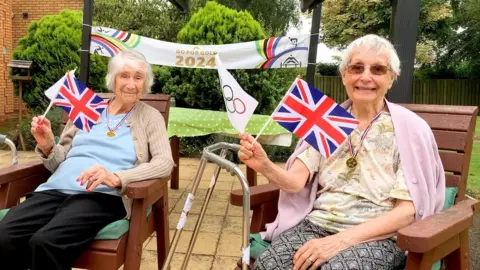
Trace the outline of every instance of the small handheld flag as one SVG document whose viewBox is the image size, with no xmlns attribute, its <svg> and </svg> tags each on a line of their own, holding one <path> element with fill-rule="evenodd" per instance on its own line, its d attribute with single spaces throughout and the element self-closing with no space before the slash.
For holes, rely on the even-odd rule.
<svg viewBox="0 0 480 270">
<path fill-rule="evenodd" d="M 62 85 L 57 83 L 52 87 L 60 85 L 55 96 L 53 96 L 53 90 L 47 94 L 48 89 L 46 92 L 47 97 L 54 97 L 50 103 L 60 107 L 68 113 L 70 119 L 76 127 L 85 131 L 89 132 L 91 128 L 99 119 L 103 110 L 107 107 L 108 103 L 88 88 L 80 81 L 74 77 L 73 72 L 70 72 L 65 75 Z"/>
<path fill-rule="evenodd" d="M 234 78 L 224 67 L 217 53 L 215 58 L 221 86 L 227 112 L 230 121 L 233 126 L 238 132 L 243 133 L 259 102 L 245 92 Z"/>
<path fill-rule="evenodd" d="M 297 78 L 293 83 L 272 116 L 274 120 L 286 129 L 306 141 L 326 158 L 332 155 L 339 145 L 343 143 L 350 133 L 358 126 L 359 122 L 349 113 L 339 105 L 335 101 L 301 79 Z"/>
</svg>

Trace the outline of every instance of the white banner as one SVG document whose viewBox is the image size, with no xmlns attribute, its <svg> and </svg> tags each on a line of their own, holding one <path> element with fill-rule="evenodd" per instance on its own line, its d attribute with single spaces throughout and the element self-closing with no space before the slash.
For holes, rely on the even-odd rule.
<svg viewBox="0 0 480 270">
<path fill-rule="evenodd" d="M 218 45 L 191 45 L 174 43 L 157 40 L 113 29 L 102 27 L 92 27 L 90 53 L 104 56 L 111 57 L 123 50 L 132 49 L 139 51 L 145 56 L 150 64 L 178 67 L 193 68 L 216 69 L 215 56 L 218 53 L 226 69 L 256 69 L 283 68 L 306 67 L 308 62 L 308 51 L 310 36 L 305 35 L 290 37 L 284 36 L 248 42 Z"/>
</svg>

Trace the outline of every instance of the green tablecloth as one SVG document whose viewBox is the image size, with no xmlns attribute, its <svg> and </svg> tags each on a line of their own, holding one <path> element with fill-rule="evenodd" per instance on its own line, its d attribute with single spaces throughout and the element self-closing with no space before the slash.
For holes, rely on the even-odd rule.
<svg viewBox="0 0 480 270">
<path fill-rule="evenodd" d="M 222 111 L 214 111 L 171 107 L 169 113 L 168 136 L 187 137 L 201 136 L 211 134 L 220 134 L 234 137 L 238 137 L 238 133 L 230 123 L 227 113 Z M 259 143 L 286 146 L 291 146 L 292 134 L 274 121 L 271 121 L 268 126 L 264 130 L 258 139 Z M 265 115 L 253 115 L 248 124 L 245 131 L 253 135 L 257 134 L 268 120 L 269 116 Z"/>
</svg>

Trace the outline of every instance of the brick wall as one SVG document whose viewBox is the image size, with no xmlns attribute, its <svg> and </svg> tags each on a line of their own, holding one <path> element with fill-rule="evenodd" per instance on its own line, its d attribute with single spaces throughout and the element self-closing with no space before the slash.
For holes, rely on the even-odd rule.
<svg viewBox="0 0 480 270">
<path fill-rule="evenodd" d="M 0 121 L 5 120 L 6 116 L 6 108 L 5 104 L 7 104 L 6 97 L 6 93 L 13 93 L 13 86 L 8 78 L 7 65 L 8 62 L 11 58 L 12 48 L 12 19 L 13 14 L 12 11 L 11 1 L 0 1 L 0 66 Z"/>
<path fill-rule="evenodd" d="M 14 49 L 19 39 L 27 33 L 28 24 L 33 20 L 38 20 L 45 15 L 55 14 L 66 8 L 77 10 L 83 10 L 83 0 L 7 0 L 5 1 L 0 1 L 0 52 L 1 56 L 0 61 L 0 122 L 3 114 L 3 116 L 12 112 L 18 110 L 18 99 L 15 97 L 12 84 L 8 79 L 8 75 L 6 66 L 11 57 L 12 50 Z M 5 56 L 3 53 L 3 48 L 6 48 L 7 52 Z"/>
<path fill-rule="evenodd" d="M 83 0 L 13 0 L 13 11 L 14 15 L 13 24 L 13 41 L 16 46 L 19 38 L 23 37 L 26 34 L 28 25 L 32 20 L 38 20 L 45 15 L 54 14 L 58 13 L 62 10 L 67 8 L 75 10 L 83 10 Z M 23 13 L 28 13 L 28 18 L 23 18 Z"/>
</svg>

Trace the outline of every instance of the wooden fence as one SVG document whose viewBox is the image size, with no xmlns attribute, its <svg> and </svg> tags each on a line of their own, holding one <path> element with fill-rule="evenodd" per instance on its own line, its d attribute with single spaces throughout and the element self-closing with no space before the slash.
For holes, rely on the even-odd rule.
<svg viewBox="0 0 480 270">
<path fill-rule="evenodd" d="M 473 80 L 461 79 L 457 80 L 453 79 L 433 79 L 431 80 L 414 80 L 413 85 L 412 99 L 413 103 L 424 104 L 435 104 L 458 105 L 471 105 L 480 106 L 480 80 Z"/>
<path fill-rule="evenodd" d="M 342 82 L 341 77 L 337 76 L 317 76 L 319 75 L 315 76 L 314 85 L 315 87 L 333 99 L 338 103 L 340 103 L 346 100 L 347 96 L 345 88 Z"/>
<path fill-rule="evenodd" d="M 419 104 L 436 104 L 459 105 L 469 105 L 480 106 L 480 80 L 458 79 L 431 79 L 427 80 L 413 80 L 412 102 Z M 348 98 L 347 97 L 341 78 L 337 76 L 316 76 L 314 83 L 315 87 L 334 99 L 337 102 L 341 102 Z"/>
</svg>

